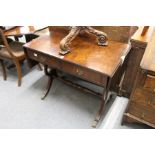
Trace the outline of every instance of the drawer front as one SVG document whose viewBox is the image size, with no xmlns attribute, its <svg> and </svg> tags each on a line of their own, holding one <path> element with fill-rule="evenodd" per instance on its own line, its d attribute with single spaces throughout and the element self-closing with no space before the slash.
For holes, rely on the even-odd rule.
<svg viewBox="0 0 155 155">
<path fill-rule="evenodd" d="M 61 63 L 59 61 L 58 62 L 56 58 L 50 57 L 48 55 L 44 55 L 37 52 L 27 51 L 27 53 L 29 57 L 30 58 L 39 62 L 45 65 L 50 65 L 48 66 L 54 67 L 58 69 L 62 68 L 61 67 Z"/>
<path fill-rule="evenodd" d="M 150 106 L 145 106 L 142 104 L 137 103 L 133 102 L 131 102 L 129 106 L 128 112 L 133 115 L 141 119 L 151 123 L 155 124 L 155 108 L 151 108 Z"/>
<path fill-rule="evenodd" d="M 130 100 L 130 101 L 142 104 L 146 106 L 147 105 L 148 106 L 149 105 L 153 107 L 155 107 L 155 92 L 151 92 L 143 89 L 137 88 L 136 88 L 134 93 L 131 99 Z"/>
<path fill-rule="evenodd" d="M 62 66 L 62 70 L 67 73 L 69 73 L 83 79 L 96 84 L 103 86 L 105 86 L 107 82 L 107 77 L 102 75 L 102 74 L 96 72 L 88 69 L 86 68 L 81 67 L 76 65 L 65 62 L 64 62 Z"/>
<path fill-rule="evenodd" d="M 146 80 L 145 78 L 145 82 L 143 88 L 143 89 L 148 91 L 155 92 L 155 76 L 147 75 Z"/>
<path fill-rule="evenodd" d="M 71 74 L 88 81 L 103 86 L 105 86 L 107 82 L 107 76 L 103 76 L 103 75 L 94 71 L 72 64 L 68 62 L 62 61 L 62 60 L 60 61 L 57 59 L 53 57 L 51 57 L 41 54 L 37 52 L 27 51 L 27 53 L 29 57 L 30 58 L 44 64 L 45 65 L 47 65 L 54 68 L 58 69 L 69 74 Z"/>
<path fill-rule="evenodd" d="M 37 52 L 32 51 L 34 52 L 27 50 L 27 54 L 29 58 L 37 61 L 41 63 L 45 64 L 46 61 L 47 63 L 48 57 L 44 56 L 41 54 Z"/>
<path fill-rule="evenodd" d="M 142 89 L 138 88 L 136 88 L 133 95 L 131 99 L 131 101 L 138 103 L 143 103 L 144 104 L 149 102 L 150 101 L 151 93 Z"/>
</svg>

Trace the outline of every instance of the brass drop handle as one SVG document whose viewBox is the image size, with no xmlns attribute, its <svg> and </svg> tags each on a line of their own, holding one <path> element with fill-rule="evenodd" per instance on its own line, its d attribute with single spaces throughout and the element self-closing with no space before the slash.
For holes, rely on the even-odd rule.
<svg viewBox="0 0 155 155">
<path fill-rule="evenodd" d="M 145 116 L 144 112 L 143 114 L 142 112 L 141 118 L 143 119 Z"/>
<path fill-rule="evenodd" d="M 81 76 L 82 74 L 83 76 L 83 70 L 78 69 L 77 68 L 76 73 Z"/>
<path fill-rule="evenodd" d="M 32 54 L 36 57 L 39 55 L 36 53 Z"/>
</svg>

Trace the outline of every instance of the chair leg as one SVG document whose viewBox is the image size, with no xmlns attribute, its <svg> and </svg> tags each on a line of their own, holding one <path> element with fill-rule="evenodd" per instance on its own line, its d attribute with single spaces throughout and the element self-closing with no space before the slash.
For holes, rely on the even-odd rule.
<svg viewBox="0 0 155 155">
<path fill-rule="evenodd" d="M 4 60 L 0 60 L 1 66 L 2 66 L 3 78 L 5 81 L 7 79 L 7 75 L 6 68 L 3 61 Z"/>
<path fill-rule="evenodd" d="M 16 69 L 17 69 L 18 79 L 18 85 L 20 88 L 21 84 L 22 76 L 21 66 L 19 61 L 15 61 Z"/>
</svg>

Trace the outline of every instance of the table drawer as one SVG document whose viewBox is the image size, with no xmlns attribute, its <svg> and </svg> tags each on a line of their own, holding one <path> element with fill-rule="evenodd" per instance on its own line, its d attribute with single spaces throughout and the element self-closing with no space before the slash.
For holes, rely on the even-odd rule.
<svg viewBox="0 0 155 155">
<path fill-rule="evenodd" d="M 34 52 L 27 50 L 27 53 L 29 57 L 30 58 L 39 62 L 45 65 L 47 65 L 54 68 L 58 69 L 62 71 L 76 76 L 93 83 L 103 86 L 105 86 L 107 82 L 107 76 L 104 76 L 101 74 L 92 70 L 90 70 L 86 68 L 81 67 L 65 61 L 56 59 L 57 58 L 51 57 L 50 57 L 47 55 L 40 54 L 39 52 Z"/>
<path fill-rule="evenodd" d="M 153 92 L 151 92 L 138 88 L 137 87 L 131 99 L 129 100 L 132 102 L 133 102 L 145 105 L 146 106 L 150 106 L 152 109 L 154 107 L 155 109 L 155 93 Z"/>
<path fill-rule="evenodd" d="M 59 69 L 61 68 L 61 65 L 60 60 L 59 62 L 56 58 L 52 58 L 47 55 L 39 54 L 41 53 L 37 52 L 32 51 L 34 52 L 27 50 L 27 53 L 29 58 L 37 61 L 45 65 L 46 65 Z"/>
<path fill-rule="evenodd" d="M 155 108 L 150 108 L 152 107 L 148 105 L 148 106 L 146 105 L 145 107 L 145 105 L 133 102 L 131 102 L 129 106 L 128 112 L 133 115 L 148 122 L 155 124 Z"/>
<path fill-rule="evenodd" d="M 48 56 L 43 55 L 37 52 L 27 50 L 27 54 L 29 58 L 37 61 L 44 64 L 48 61 L 49 61 L 49 60 Z"/>
<path fill-rule="evenodd" d="M 107 77 L 102 75 L 102 74 L 96 72 L 92 70 L 90 70 L 86 68 L 81 67 L 70 63 L 64 62 L 62 66 L 62 70 L 67 73 L 69 73 L 76 76 L 81 78 L 90 82 L 92 82 L 99 85 L 104 86 L 106 85 L 107 81 Z"/>
</svg>

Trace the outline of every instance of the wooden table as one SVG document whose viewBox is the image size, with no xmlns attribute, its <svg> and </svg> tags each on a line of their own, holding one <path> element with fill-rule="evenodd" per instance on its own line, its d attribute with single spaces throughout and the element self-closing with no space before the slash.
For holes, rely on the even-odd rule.
<svg viewBox="0 0 155 155">
<path fill-rule="evenodd" d="M 6 30 L 4 30 L 4 35 L 7 36 L 15 36 L 29 34 L 34 34 L 34 33 L 43 29 L 47 27 L 48 26 L 16 26 L 16 27 Z"/>
<path fill-rule="evenodd" d="M 24 45 L 24 50 L 28 60 L 30 66 L 33 66 L 37 61 L 45 65 L 45 73 L 50 77 L 47 92 L 45 95 L 46 96 L 52 84 L 53 78 L 58 78 L 64 81 L 68 84 L 70 84 L 88 92 L 95 94 L 101 97 L 102 101 L 99 110 L 93 123 L 93 127 L 96 127 L 103 113 L 105 103 L 107 102 L 109 92 L 113 86 L 119 85 L 120 80 L 122 75 L 125 70 L 125 64 L 130 48 L 129 44 L 113 41 L 109 41 L 109 45 L 107 47 L 99 46 L 97 45 L 95 36 L 78 36 L 73 42 L 71 46 L 72 52 L 64 56 L 60 55 L 59 52 L 60 48 L 59 47 L 60 40 L 69 33 L 62 29 L 61 31 L 54 31 L 48 36 L 43 36 L 33 40 L 30 42 Z M 104 89 L 102 94 L 97 93 L 89 89 L 75 84 L 69 80 L 59 76 L 56 71 L 61 71 L 79 78 L 91 83 L 98 85 L 103 87 Z M 50 67 L 50 72 L 49 70 Z"/>
<path fill-rule="evenodd" d="M 4 30 L 4 34 L 6 37 L 13 36 L 15 37 L 16 41 L 18 41 L 18 37 L 21 37 L 19 36 L 25 35 L 26 41 L 27 42 L 32 41 L 30 40 L 34 39 L 38 37 L 37 31 L 38 32 L 48 27 L 46 26 L 14 26 L 16 27 L 6 30 Z"/>
<path fill-rule="evenodd" d="M 138 73 L 135 82 L 136 80 L 135 85 L 130 98 L 128 106 L 125 113 L 124 112 L 124 117 L 123 122 L 134 122 L 143 123 L 152 127 L 155 128 L 155 27 L 151 37 L 151 38 L 146 48 L 146 50 L 142 59 Z"/>
<path fill-rule="evenodd" d="M 137 75 L 140 64 L 141 61 L 147 45 L 152 35 L 154 28 L 155 27 L 149 27 L 145 33 L 144 32 L 144 26 L 142 26 L 138 28 L 138 29 L 132 37 L 131 40 L 131 49 L 129 57 L 129 60 L 127 64 L 127 69 L 125 73 L 124 78 L 120 91 L 119 95 L 122 96 L 127 97 L 129 98 L 131 94 L 132 90 L 134 86 L 136 75 Z"/>
</svg>

